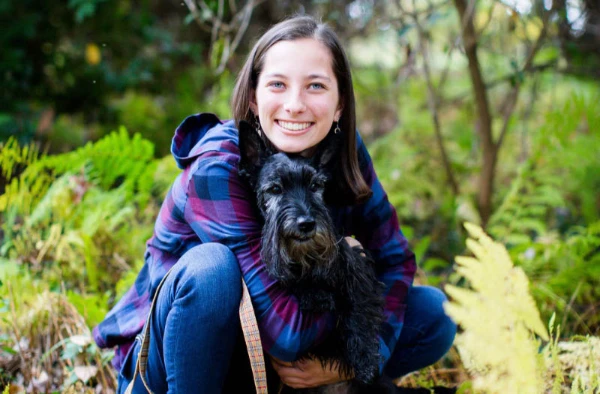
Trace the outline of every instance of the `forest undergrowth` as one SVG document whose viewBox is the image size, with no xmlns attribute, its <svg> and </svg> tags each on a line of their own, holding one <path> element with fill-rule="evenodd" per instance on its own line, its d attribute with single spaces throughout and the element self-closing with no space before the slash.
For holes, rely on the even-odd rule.
<svg viewBox="0 0 600 394">
<path fill-rule="evenodd" d="M 454 347 L 441 362 L 398 381 L 407 386 L 452 385 L 464 393 L 599 393 L 600 386 L 600 159 L 596 149 L 600 144 L 600 115 L 596 109 L 600 94 L 593 90 L 567 91 L 561 100 L 545 103 L 547 109 L 536 116 L 527 138 L 527 156 L 511 151 L 502 152 L 495 209 L 485 231 L 479 227 L 474 200 L 478 170 L 468 133 L 470 114 L 455 112 L 445 114 L 455 134 L 450 152 L 462 186 L 460 196 L 451 198 L 444 188 L 439 163 L 431 151 L 433 137 L 422 109 L 405 107 L 403 122 L 397 130 L 371 143 L 370 150 L 391 202 L 397 207 L 403 229 L 420 261 L 416 283 L 443 287 L 451 299 L 445 310 L 461 327 Z M 92 341 L 90 331 L 134 281 L 141 268 L 145 242 L 150 236 L 158 207 L 178 171 L 171 157 L 155 159 L 153 143 L 123 128 L 69 153 L 46 155 L 33 145 L 21 145 L 12 138 L 0 146 L 2 189 L 0 197 L 0 382 L 7 392 L 113 392 L 117 383 L 111 365 L 112 351 L 99 349 Z M 515 131 L 508 142 L 516 145 L 522 136 Z"/>
</svg>

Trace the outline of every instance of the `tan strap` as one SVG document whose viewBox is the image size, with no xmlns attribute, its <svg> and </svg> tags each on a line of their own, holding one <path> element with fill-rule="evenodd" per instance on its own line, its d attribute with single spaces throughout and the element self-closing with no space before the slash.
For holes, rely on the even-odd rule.
<svg viewBox="0 0 600 394">
<path fill-rule="evenodd" d="M 239 312 L 240 320 L 248 353 L 257 394 L 268 393 L 267 386 L 266 372 L 264 355 L 256 318 L 249 293 L 246 285 L 242 277 L 242 285 L 243 289 Z"/>
<path fill-rule="evenodd" d="M 133 389 L 134 384 L 138 374 L 139 374 L 146 389 L 149 394 L 154 394 L 150 389 L 145 377 L 149 350 L 149 342 L 150 340 L 149 329 L 151 317 L 156 305 L 156 301 L 160 291 L 166 279 L 173 269 L 174 265 L 165 275 L 162 279 L 157 288 L 154 295 L 144 328 L 141 335 L 142 341 L 136 364 L 134 375 L 125 392 L 125 394 L 131 394 Z"/>
<path fill-rule="evenodd" d="M 249 293 L 246 285 L 242 277 L 242 296 L 239 309 L 239 316 L 249 357 L 257 394 L 267 394 L 267 383 L 264 356 L 257 323 Z M 145 378 L 149 348 L 150 337 L 149 332 L 150 321 L 160 289 L 173 268 L 171 268 L 163 278 L 157 287 L 146 322 L 144 329 L 141 335 L 142 341 L 136 364 L 134 375 L 124 394 L 131 394 L 138 374 L 141 376 L 141 379 L 148 393 L 153 394 Z"/>
</svg>

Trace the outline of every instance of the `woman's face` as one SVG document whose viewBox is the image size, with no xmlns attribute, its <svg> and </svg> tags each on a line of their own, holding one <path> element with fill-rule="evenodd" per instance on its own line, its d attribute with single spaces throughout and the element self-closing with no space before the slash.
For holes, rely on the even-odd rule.
<svg viewBox="0 0 600 394">
<path fill-rule="evenodd" d="M 313 152 L 312 148 L 322 141 L 330 130 L 333 122 L 340 118 L 341 112 L 337 81 L 332 68 L 332 57 L 327 47 L 315 39 L 309 38 L 290 41 L 281 41 L 272 46 L 266 53 L 263 68 L 260 74 L 251 108 L 255 115 L 258 115 L 262 129 L 269 140 L 279 151 L 290 153 L 300 153 L 305 156 L 310 156 Z"/>
</svg>

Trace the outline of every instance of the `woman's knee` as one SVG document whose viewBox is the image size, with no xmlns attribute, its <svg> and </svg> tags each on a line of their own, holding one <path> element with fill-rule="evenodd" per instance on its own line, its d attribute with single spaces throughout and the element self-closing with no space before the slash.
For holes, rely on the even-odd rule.
<svg viewBox="0 0 600 394">
<path fill-rule="evenodd" d="M 445 312 L 443 304 L 449 300 L 446 295 L 438 288 L 427 286 L 419 286 L 411 289 L 411 294 L 427 314 L 427 319 L 430 325 L 429 332 L 432 333 L 435 341 L 439 347 L 444 349 L 444 353 L 451 347 L 455 337 L 457 328 L 456 325 Z"/>
<path fill-rule="evenodd" d="M 202 303 L 202 308 L 213 306 L 222 311 L 230 309 L 236 311 L 241 297 L 241 274 L 236 256 L 228 247 L 217 243 L 206 243 L 194 247 L 187 251 L 178 261 L 172 273 L 174 280 L 175 298 L 180 300 L 185 298 L 192 302 Z"/>
</svg>

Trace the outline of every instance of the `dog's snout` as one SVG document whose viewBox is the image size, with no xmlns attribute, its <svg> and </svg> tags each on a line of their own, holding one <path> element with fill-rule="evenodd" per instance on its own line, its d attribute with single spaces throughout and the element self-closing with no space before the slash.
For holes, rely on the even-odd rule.
<svg viewBox="0 0 600 394">
<path fill-rule="evenodd" d="M 316 223 L 314 219 L 314 218 L 306 216 L 302 216 L 297 219 L 297 224 L 298 228 L 302 233 L 307 234 L 311 232 L 315 229 Z"/>
</svg>

